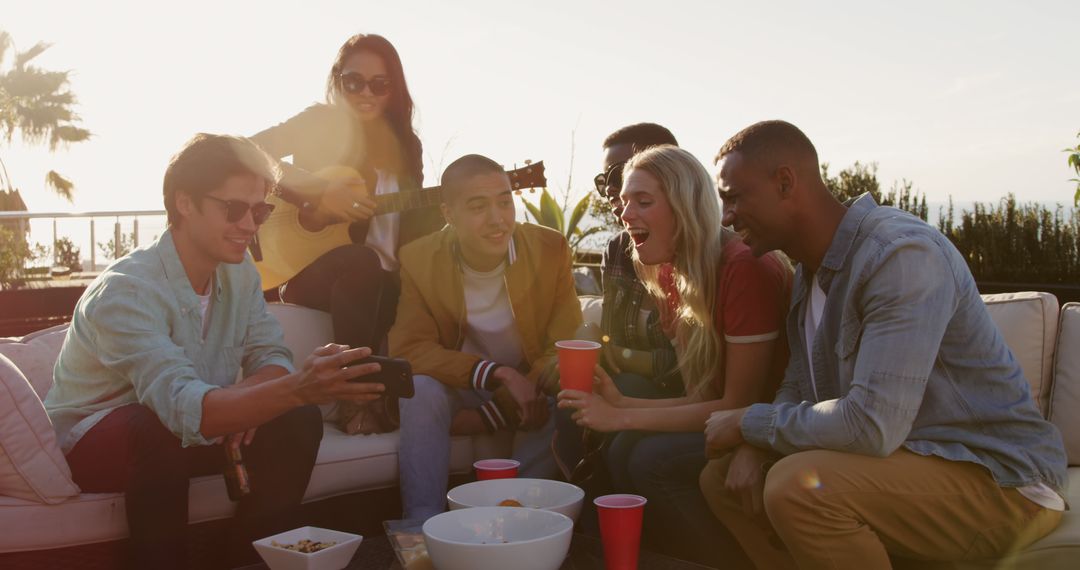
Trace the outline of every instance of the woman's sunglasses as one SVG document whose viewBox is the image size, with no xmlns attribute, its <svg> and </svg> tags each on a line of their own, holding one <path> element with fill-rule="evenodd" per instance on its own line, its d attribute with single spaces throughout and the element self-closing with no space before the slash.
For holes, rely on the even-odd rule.
<svg viewBox="0 0 1080 570">
<path fill-rule="evenodd" d="M 225 205 L 226 209 L 226 221 L 230 223 L 239 223 L 250 209 L 253 221 L 256 225 L 260 225 L 267 221 L 276 206 L 265 202 L 260 202 L 253 205 L 243 201 L 233 200 L 226 200 L 210 195 L 205 195 L 202 197 L 211 199 Z"/>
<path fill-rule="evenodd" d="M 361 93 L 367 86 L 373 95 L 378 96 L 382 96 L 386 95 L 390 92 L 391 80 L 385 77 L 377 76 L 367 80 L 363 75 L 353 72 L 340 75 L 339 79 L 342 90 L 350 94 Z"/>
</svg>

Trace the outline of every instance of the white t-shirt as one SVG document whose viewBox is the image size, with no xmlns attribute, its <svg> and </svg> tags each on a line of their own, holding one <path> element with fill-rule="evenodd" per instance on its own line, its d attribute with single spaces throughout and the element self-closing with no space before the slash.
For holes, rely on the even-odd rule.
<svg viewBox="0 0 1080 570">
<path fill-rule="evenodd" d="M 822 317 L 826 300 L 826 296 L 820 285 L 816 272 L 811 277 L 811 289 L 808 302 L 806 306 L 805 325 L 806 347 L 811 384 L 816 400 L 818 397 L 813 366 L 813 345 L 817 329 Z"/>
<path fill-rule="evenodd" d="M 207 293 L 204 295 L 195 295 L 198 297 L 200 304 L 200 316 L 203 324 L 202 329 L 202 337 L 205 338 L 209 327 L 209 319 L 207 318 L 212 299 L 212 295 L 215 289 L 214 284 L 214 280 L 212 277 L 207 287 Z"/>
<path fill-rule="evenodd" d="M 504 280 L 505 262 L 490 272 L 480 272 L 468 267 L 463 261 L 461 265 L 463 276 L 466 307 L 466 317 L 465 338 L 461 352 L 473 354 L 490 361 L 515 368 L 520 364 L 524 356 L 512 309 Z"/>
<path fill-rule="evenodd" d="M 806 333 L 806 344 L 811 382 L 816 400 L 818 399 L 815 377 L 814 379 L 812 348 L 815 334 L 823 314 L 826 299 L 826 295 L 819 283 L 817 273 L 811 277 L 811 289 L 809 301 L 806 307 L 805 329 Z M 1065 506 L 1063 498 L 1043 483 L 1018 488 L 1017 491 L 1027 499 L 1047 509 L 1058 511 L 1064 511 Z"/>
<path fill-rule="evenodd" d="M 383 269 L 387 271 L 397 271 L 399 264 L 396 255 L 400 222 L 400 213 L 395 212 L 372 217 L 369 221 L 369 228 L 364 244 L 374 250 L 379 257 Z M 377 182 L 375 190 L 375 195 L 394 193 L 399 191 L 399 186 L 395 175 L 377 171 Z"/>
</svg>

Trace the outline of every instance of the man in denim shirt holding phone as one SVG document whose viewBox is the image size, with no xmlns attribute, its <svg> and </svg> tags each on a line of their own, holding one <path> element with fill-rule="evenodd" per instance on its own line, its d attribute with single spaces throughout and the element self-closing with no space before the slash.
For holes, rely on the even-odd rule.
<svg viewBox="0 0 1080 570">
<path fill-rule="evenodd" d="M 841 205 L 821 182 L 816 150 L 800 129 L 779 120 L 752 124 L 729 140 L 717 155 L 725 224 L 732 224 L 757 255 L 779 248 L 799 263 L 787 325 L 792 357 L 774 403 L 714 413 L 706 427 L 708 449 L 717 457 L 701 475 L 702 488 L 715 514 L 730 528 L 759 568 L 889 568 L 889 555 L 925 560 L 960 560 L 998 557 L 1025 547 L 1050 532 L 1060 521 L 1066 477 L 1066 460 L 1060 432 L 1039 415 L 1023 373 L 988 314 L 964 259 L 943 234 L 907 213 L 877 205 L 869 194 Z"/>
<path fill-rule="evenodd" d="M 250 478 L 250 493 L 240 499 L 228 539 L 228 562 L 235 566 L 255 561 L 251 541 L 298 525 L 294 517 L 310 478 L 323 431 L 318 405 L 340 399 L 368 401 L 383 393 L 381 384 L 346 382 L 378 370 L 376 363 L 342 368 L 345 363 L 370 355 L 370 349 L 330 345 L 317 349 L 296 372 L 277 320 L 267 312 L 257 271 L 245 254 L 248 245 L 273 208 L 264 200 L 277 181 L 276 169 L 267 155 L 248 140 L 199 133 L 172 159 L 164 176 L 163 195 L 170 227 L 157 242 L 123 257 L 103 272 L 81 296 L 54 370 L 54 385 L 44 402 L 76 482 L 84 493 L 124 492 L 133 568 L 185 568 L 189 477 L 221 473 L 225 462 L 224 444 L 242 449 Z"/>
</svg>

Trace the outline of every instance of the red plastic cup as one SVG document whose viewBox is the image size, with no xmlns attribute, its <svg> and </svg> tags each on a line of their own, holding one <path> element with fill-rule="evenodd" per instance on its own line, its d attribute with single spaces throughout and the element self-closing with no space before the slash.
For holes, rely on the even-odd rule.
<svg viewBox="0 0 1080 570">
<path fill-rule="evenodd" d="M 560 388 L 565 389 L 579 390 L 588 393 L 592 393 L 594 371 L 602 344 L 596 342 L 583 340 L 563 340 L 555 343 L 558 353 L 558 364 L 560 376 Z"/>
<path fill-rule="evenodd" d="M 597 508 L 604 554 L 605 566 L 606 570 L 636 570 L 638 561 L 643 513 L 646 498 L 637 495 L 625 494 L 615 494 L 598 497 L 593 501 Z"/>
<path fill-rule="evenodd" d="M 520 462 L 510 459 L 486 459 L 477 461 L 473 464 L 475 471 L 477 480 L 503 479 L 508 478 L 516 478 L 518 474 L 518 469 Z"/>
</svg>

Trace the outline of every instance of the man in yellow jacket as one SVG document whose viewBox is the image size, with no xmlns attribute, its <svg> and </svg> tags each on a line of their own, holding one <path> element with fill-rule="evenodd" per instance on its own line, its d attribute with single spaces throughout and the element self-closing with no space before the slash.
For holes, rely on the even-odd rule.
<svg viewBox="0 0 1080 570">
<path fill-rule="evenodd" d="M 426 519 L 445 510 L 451 433 L 464 435 L 504 429 L 519 430 L 513 456 L 521 462 L 521 475 L 547 477 L 555 472 L 549 450 L 552 431 L 548 396 L 558 391 L 554 375 L 546 373 L 553 367 L 554 342 L 573 337 L 582 317 L 571 273 L 571 251 L 562 235 L 545 227 L 515 223 L 515 207 L 510 182 L 500 165 L 481 155 L 467 155 L 449 165 L 442 176 L 443 200 L 441 208 L 448 225 L 443 230 L 413 242 L 400 250 L 402 290 L 396 320 L 389 339 L 391 356 L 409 360 L 414 371 L 415 397 L 400 401 L 401 425 L 399 464 L 405 518 Z"/>
</svg>

